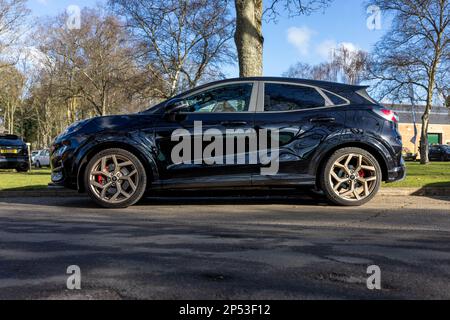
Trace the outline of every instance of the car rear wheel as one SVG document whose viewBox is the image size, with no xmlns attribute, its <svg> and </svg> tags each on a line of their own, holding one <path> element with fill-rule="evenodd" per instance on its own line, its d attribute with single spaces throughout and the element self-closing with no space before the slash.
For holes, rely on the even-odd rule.
<svg viewBox="0 0 450 320">
<path fill-rule="evenodd" d="M 364 204 L 373 199 L 379 190 L 382 180 L 382 172 L 379 164 L 375 157 L 365 150 L 358 148 L 345 148 L 335 152 L 326 163 L 320 178 L 321 185 L 326 196 L 329 200 L 335 204 L 346 206 L 359 206 Z"/>
<path fill-rule="evenodd" d="M 141 162 L 134 154 L 122 149 L 109 149 L 99 153 L 92 158 L 87 166 L 85 174 L 85 181 L 86 189 L 91 199 L 99 205 L 106 208 L 125 208 L 133 205 L 142 198 L 146 189 L 147 181 L 146 171 Z"/>
</svg>

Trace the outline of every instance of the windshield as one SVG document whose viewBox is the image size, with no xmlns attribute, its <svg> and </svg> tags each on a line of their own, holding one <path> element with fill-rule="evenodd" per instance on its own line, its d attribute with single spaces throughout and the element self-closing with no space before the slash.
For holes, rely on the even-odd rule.
<svg viewBox="0 0 450 320">
<path fill-rule="evenodd" d="M 164 106 L 167 101 L 163 101 L 165 102 L 161 102 L 152 106 L 148 109 L 144 111 L 140 112 L 142 113 L 153 114 L 160 113 L 162 111 Z"/>
</svg>

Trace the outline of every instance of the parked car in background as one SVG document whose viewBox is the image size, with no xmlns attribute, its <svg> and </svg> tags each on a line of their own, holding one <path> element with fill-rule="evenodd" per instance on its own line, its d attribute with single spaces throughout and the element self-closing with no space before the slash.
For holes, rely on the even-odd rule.
<svg viewBox="0 0 450 320">
<path fill-rule="evenodd" d="M 418 157 L 418 154 L 416 153 L 411 152 L 408 148 L 404 147 L 403 150 L 402 154 L 405 161 L 416 161 Z"/>
<path fill-rule="evenodd" d="M 31 156 L 31 162 L 33 166 L 35 162 L 35 157 L 39 154 L 40 150 L 36 150 L 38 151 L 32 151 Z"/>
<path fill-rule="evenodd" d="M 430 161 L 450 161 L 450 145 L 434 145 L 430 147 L 429 152 L 429 157 Z"/>
<path fill-rule="evenodd" d="M 25 172 L 29 171 L 30 167 L 28 151 L 28 148 L 25 142 L 19 137 L 15 135 L 6 135 L 0 134 L 0 169 L 14 169 L 18 172 Z"/>
<path fill-rule="evenodd" d="M 52 181 L 54 185 L 77 189 L 81 192 L 86 191 L 97 204 L 110 208 L 123 208 L 135 204 L 149 190 L 165 189 L 258 188 L 294 188 L 305 186 L 322 190 L 328 199 L 338 205 L 355 206 L 367 203 L 376 195 L 383 181 L 390 182 L 401 180 L 405 177 L 405 165 L 402 156 L 402 142 L 398 127 L 398 116 L 369 97 L 365 87 L 318 81 L 281 78 L 246 78 L 227 80 L 208 84 L 181 94 L 139 114 L 99 117 L 75 123 L 57 138 L 52 147 Z M 226 161 L 222 156 L 218 162 L 193 164 L 196 159 L 191 158 L 184 162 L 172 156 L 177 146 L 172 136 L 183 129 L 188 131 L 190 138 L 198 136 L 198 123 L 203 123 L 202 133 L 208 135 L 211 129 L 226 138 L 230 130 L 242 136 L 248 131 L 258 134 L 269 129 L 279 137 L 279 142 L 272 153 L 278 154 L 272 162 L 279 163 L 278 171 L 269 175 L 262 172 L 265 166 L 262 161 L 246 162 Z M 251 150 L 240 151 L 235 146 L 224 156 L 228 159 L 251 158 Z M 257 152 L 267 152 L 267 145 L 260 143 Z"/>
<path fill-rule="evenodd" d="M 34 163 L 35 168 L 47 167 L 50 166 L 50 151 L 47 149 L 43 149 L 45 150 L 40 150 L 38 154 L 35 156 Z"/>
</svg>

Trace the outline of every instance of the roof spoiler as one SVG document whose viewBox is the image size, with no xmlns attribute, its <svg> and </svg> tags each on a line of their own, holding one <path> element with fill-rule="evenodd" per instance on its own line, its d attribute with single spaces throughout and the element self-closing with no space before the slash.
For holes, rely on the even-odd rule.
<svg viewBox="0 0 450 320">
<path fill-rule="evenodd" d="M 355 86 L 355 92 L 359 95 L 363 97 L 365 99 L 369 101 L 374 104 L 378 104 L 378 102 L 370 96 L 368 92 L 367 91 L 368 88 L 370 88 L 370 86 Z"/>
</svg>

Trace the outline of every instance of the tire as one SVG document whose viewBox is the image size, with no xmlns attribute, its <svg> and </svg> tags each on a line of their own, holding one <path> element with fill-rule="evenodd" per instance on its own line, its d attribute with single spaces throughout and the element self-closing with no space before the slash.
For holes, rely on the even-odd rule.
<svg viewBox="0 0 450 320">
<path fill-rule="evenodd" d="M 36 170 L 37 169 L 41 168 L 41 165 L 39 161 L 36 161 L 35 166 Z"/>
<path fill-rule="evenodd" d="M 105 208 L 126 208 L 135 204 L 142 198 L 146 190 L 147 184 L 147 175 L 144 167 L 141 162 L 134 154 L 122 149 L 108 149 L 98 153 L 89 161 L 84 174 L 84 181 L 88 195 L 98 205 Z"/>
<path fill-rule="evenodd" d="M 380 166 L 375 157 L 364 149 L 356 148 L 344 148 L 337 151 L 333 154 L 325 164 L 321 171 L 320 178 L 320 185 L 327 199 L 334 204 L 342 206 L 361 206 L 372 200 L 378 192 L 380 188 L 382 180 L 382 171 Z"/>
</svg>

